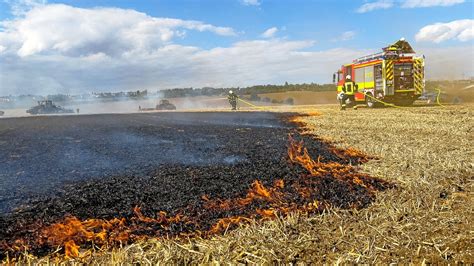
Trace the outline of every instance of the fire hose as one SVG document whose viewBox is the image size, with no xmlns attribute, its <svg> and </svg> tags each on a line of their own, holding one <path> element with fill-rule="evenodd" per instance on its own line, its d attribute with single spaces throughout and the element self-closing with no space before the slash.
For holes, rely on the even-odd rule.
<svg viewBox="0 0 474 266">
<path fill-rule="evenodd" d="M 364 93 L 365 92 L 359 92 L 362 94 L 374 100 L 387 106 L 393 107 L 401 109 L 405 109 L 404 107 L 398 106 L 394 104 L 385 102 L 372 96 L 372 95 Z M 438 93 L 436 99 L 437 106 L 438 105 L 442 107 L 446 107 L 445 105 L 441 104 L 440 99 L 441 90 L 438 88 L 435 89 L 439 92 Z"/>
<path fill-rule="evenodd" d="M 359 92 L 362 94 L 376 101 L 385 105 L 386 106 L 387 106 L 403 109 L 403 107 L 398 106 L 394 104 L 385 102 L 372 96 L 372 95 L 364 93 L 365 92 Z"/>
<path fill-rule="evenodd" d="M 244 103 L 250 106 L 257 108 L 264 109 L 268 109 L 268 107 L 258 106 L 244 100 L 240 98 L 237 99 Z"/>
<path fill-rule="evenodd" d="M 440 106 L 445 107 L 445 106 L 440 103 L 440 101 L 439 97 L 441 93 L 441 89 L 437 88 L 436 89 L 438 92 L 436 99 L 437 104 Z"/>
</svg>

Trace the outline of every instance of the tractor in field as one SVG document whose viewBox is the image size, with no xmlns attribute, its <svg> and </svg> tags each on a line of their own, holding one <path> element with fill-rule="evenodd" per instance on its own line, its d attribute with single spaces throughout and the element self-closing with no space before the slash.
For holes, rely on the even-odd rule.
<svg viewBox="0 0 474 266">
<path fill-rule="evenodd" d="M 333 81 L 337 86 L 338 93 L 341 92 L 348 76 L 354 81 L 356 89 L 349 98 L 347 104 L 351 105 L 364 104 L 371 108 L 386 103 L 390 103 L 398 105 L 412 105 L 414 101 L 420 97 L 424 91 L 425 87 L 424 72 L 424 56 L 418 56 L 409 43 L 403 38 L 388 47 L 382 48 L 382 52 L 369 55 L 353 60 L 353 62 L 343 65 L 337 72 L 333 74 Z"/>
<path fill-rule="evenodd" d="M 156 105 L 156 110 L 176 110 L 176 106 L 170 102 L 169 101 L 169 100 L 164 99 L 160 101 L 158 105 Z"/>
<path fill-rule="evenodd" d="M 73 113 L 75 112 L 71 109 L 66 109 L 60 106 L 56 105 L 50 100 L 46 100 L 42 101 L 38 101 L 38 105 L 35 106 L 30 108 L 26 112 L 33 115 L 42 114 L 54 114 L 69 113 Z"/>
</svg>

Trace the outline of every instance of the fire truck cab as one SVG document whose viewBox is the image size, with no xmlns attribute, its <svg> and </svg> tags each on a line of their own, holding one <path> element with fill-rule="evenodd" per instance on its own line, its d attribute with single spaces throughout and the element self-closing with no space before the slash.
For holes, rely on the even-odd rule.
<svg viewBox="0 0 474 266">
<path fill-rule="evenodd" d="M 403 38 L 395 43 L 382 49 L 382 52 L 366 56 L 356 59 L 351 63 L 343 65 L 333 76 L 333 81 L 337 86 L 337 93 L 341 91 L 347 75 L 351 75 L 352 79 L 358 86 L 358 92 L 355 93 L 354 97 L 357 104 L 364 103 L 369 107 L 374 107 L 379 105 L 383 102 L 401 105 L 412 105 L 415 100 L 424 92 L 425 83 L 424 76 L 424 56 L 417 56 L 415 52 L 407 41 Z"/>
</svg>

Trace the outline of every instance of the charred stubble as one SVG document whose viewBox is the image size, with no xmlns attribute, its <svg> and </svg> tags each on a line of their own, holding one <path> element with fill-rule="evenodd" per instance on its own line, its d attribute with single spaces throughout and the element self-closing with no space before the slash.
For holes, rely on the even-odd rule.
<svg viewBox="0 0 474 266">
<path fill-rule="evenodd" d="M 1 181 L 13 188 L 14 193 L 3 200 L 3 214 L 0 218 L 0 256 L 14 255 L 26 249 L 37 255 L 45 255 L 61 245 L 68 257 L 78 256 L 78 247 L 88 248 L 92 244 L 107 246 L 126 243 L 149 237 L 206 236 L 222 232 L 250 219 L 266 219 L 293 211 L 319 212 L 330 206 L 345 208 L 363 208 L 374 200 L 376 191 L 394 186 L 384 181 L 359 173 L 351 164 L 365 162 L 368 158 L 364 154 L 336 149 L 328 143 L 299 133 L 298 126 L 289 121 L 293 114 L 251 113 L 167 113 L 163 114 L 143 114 L 34 118 L 15 121 L 9 120 L 2 126 L 0 138 L 10 140 L 12 146 L 5 149 L 5 153 L 23 155 L 16 145 L 20 144 L 35 152 L 46 149 L 41 159 L 27 154 L 28 163 L 21 158 L 8 156 L 15 162 L 1 161 L 13 172 L 19 168 L 25 173 L 19 181 Z M 45 188 L 34 190 L 39 184 L 48 184 Z"/>
</svg>

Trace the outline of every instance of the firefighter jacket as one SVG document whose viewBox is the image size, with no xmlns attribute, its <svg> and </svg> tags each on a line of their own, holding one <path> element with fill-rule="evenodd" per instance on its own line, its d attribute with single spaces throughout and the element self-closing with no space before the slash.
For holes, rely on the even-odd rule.
<svg viewBox="0 0 474 266">
<path fill-rule="evenodd" d="M 357 87 L 354 81 L 350 80 L 346 80 L 342 88 L 342 91 L 347 95 L 355 95 L 353 94 L 357 91 Z"/>
<path fill-rule="evenodd" d="M 238 98 L 238 96 L 234 93 L 230 94 L 229 93 L 228 98 L 229 102 L 236 102 Z"/>
</svg>

